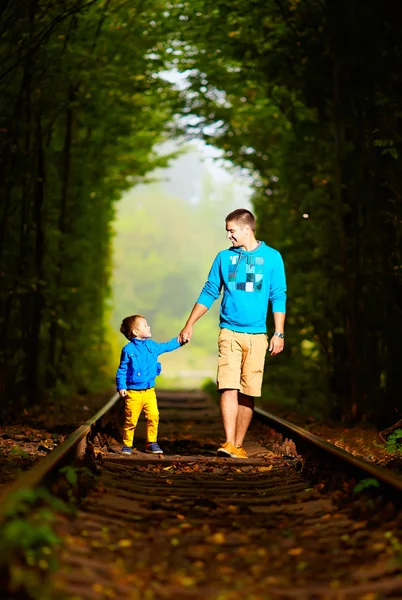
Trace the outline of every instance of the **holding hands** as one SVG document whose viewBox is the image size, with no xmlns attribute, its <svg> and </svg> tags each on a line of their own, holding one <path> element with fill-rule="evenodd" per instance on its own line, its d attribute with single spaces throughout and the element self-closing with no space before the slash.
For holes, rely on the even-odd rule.
<svg viewBox="0 0 402 600">
<path fill-rule="evenodd" d="M 182 330 L 179 335 L 178 337 L 178 341 L 182 344 L 184 344 L 188 343 L 191 339 L 193 331 L 193 327 L 190 325 L 186 325 Z"/>
</svg>

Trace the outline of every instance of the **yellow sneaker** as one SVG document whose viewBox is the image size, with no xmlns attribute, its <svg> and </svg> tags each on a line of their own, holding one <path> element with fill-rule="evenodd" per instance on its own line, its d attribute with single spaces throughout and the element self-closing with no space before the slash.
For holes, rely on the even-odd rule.
<svg viewBox="0 0 402 600">
<path fill-rule="evenodd" d="M 236 451 L 236 458 L 248 459 L 248 456 L 246 452 L 242 446 L 237 446 Z"/>
<path fill-rule="evenodd" d="M 224 442 L 219 448 L 217 452 L 217 456 L 220 457 L 225 457 L 238 458 L 237 450 L 234 445 L 230 442 Z"/>
</svg>

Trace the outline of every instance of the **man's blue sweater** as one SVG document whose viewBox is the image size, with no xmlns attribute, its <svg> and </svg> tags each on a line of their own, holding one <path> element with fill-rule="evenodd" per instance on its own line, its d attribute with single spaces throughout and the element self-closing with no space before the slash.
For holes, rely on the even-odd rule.
<svg viewBox="0 0 402 600">
<path fill-rule="evenodd" d="M 220 295 L 223 288 L 223 295 L 220 311 L 220 327 L 240 332 L 257 333 L 265 333 L 267 313 L 269 301 L 272 305 L 272 312 L 286 312 L 286 282 L 284 265 L 280 253 L 262 242 L 254 251 L 247 251 L 242 248 L 231 248 L 220 252 L 216 257 L 213 263 L 206 282 L 197 301 L 209 309 L 213 303 Z"/>
<path fill-rule="evenodd" d="M 161 370 L 161 365 L 157 359 L 160 354 L 173 351 L 181 346 L 176 337 L 166 343 L 158 343 L 150 339 L 145 340 L 134 338 L 123 347 L 119 366 L 116 375 L 116 383 L 117 391 L 124 389 L 142 390 L 154 387 L 156 376 L 160 374 Z"/>
</svg>

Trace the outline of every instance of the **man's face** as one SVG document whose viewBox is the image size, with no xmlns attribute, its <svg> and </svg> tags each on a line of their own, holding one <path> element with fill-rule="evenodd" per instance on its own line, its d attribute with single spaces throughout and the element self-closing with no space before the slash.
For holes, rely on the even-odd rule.
<svg viewBox="0 0 402 600">
<path fill-rule="evenodd" d="M 245 244 L 248 234 L 249 230 L 249 226 L 240 227 L 236 221 L 227 221 L 226 226 L 227 237 L 232 243 L 233 247 L 241 247 Z"/>
<path fill-rule="evenodd" d="M 142 318 L 137 321 L 135 328 L 133 332 L 136 337 L 140 339 L 146 339 L 151 338 L 151 329 L 147 322 L 145 318 Z"/>
</svg>

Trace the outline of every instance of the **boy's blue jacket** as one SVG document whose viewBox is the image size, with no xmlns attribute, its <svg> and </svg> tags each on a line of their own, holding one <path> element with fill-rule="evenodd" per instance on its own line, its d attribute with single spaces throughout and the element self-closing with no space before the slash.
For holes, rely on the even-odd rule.
<svg viewBox="0 0 402 600">
<path fill-rule="evenodd" d="M 197 301 L 209 309 L 213 303 L 220 295 L 223 288 L 223 295 L 220 311 L 220 327 L 240 332 L 255 333 L 266 333 L 266 320 L 269 301 L 272 305 L 272 312 L 286 312 L 286 284 L 284 264 L 280 253 L 262 242 L 254 251 L 247 251 L 243 248 L 231 248 L 220 252 L 216 257 L 213 263 L 206 282 Z"/>
<path fill-rule="evenodd" d="M 142 390 L 154 387 L 156 376 L 160 374 L 161 370 L 161 364 L 157 361 L 158 355 L 178 349 L 181 345 L 176 338 L 164 343 L 158 343 L 150 339 L 145 340 L 134 338 L 123 347 L 119 366 L 116 375 L 116 383 L 117 391 L 124 389 Z"/>
</svg>

